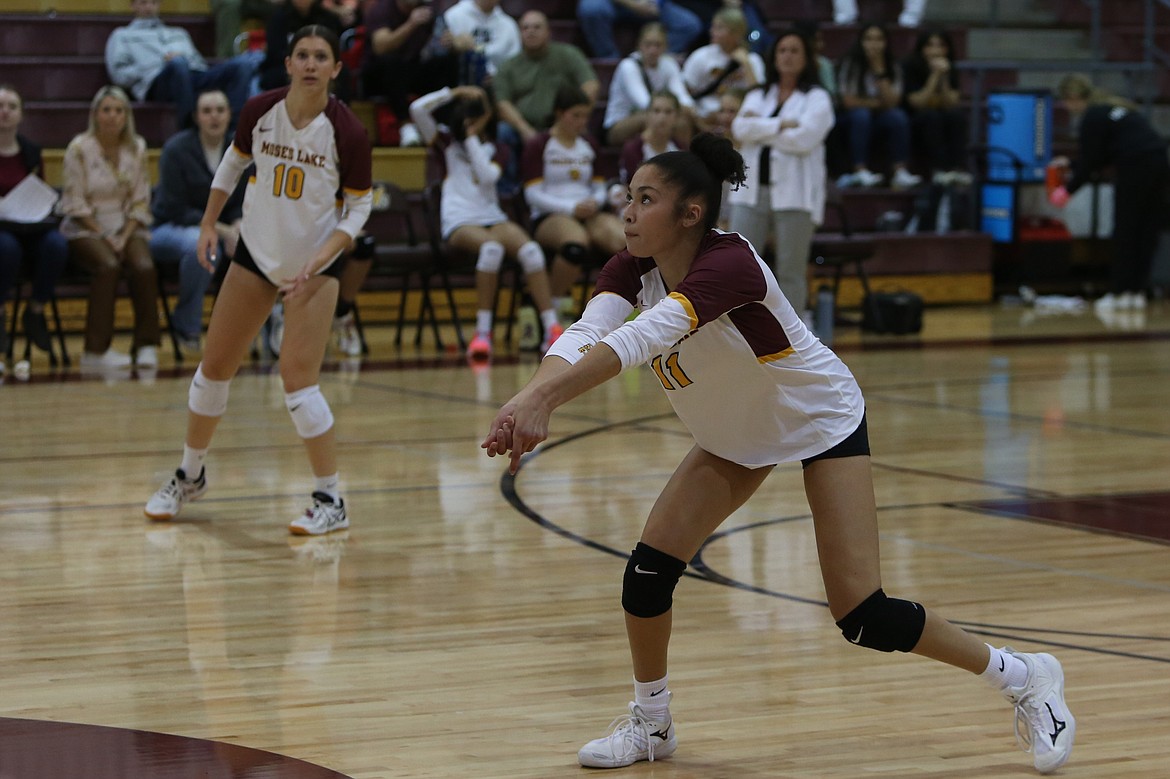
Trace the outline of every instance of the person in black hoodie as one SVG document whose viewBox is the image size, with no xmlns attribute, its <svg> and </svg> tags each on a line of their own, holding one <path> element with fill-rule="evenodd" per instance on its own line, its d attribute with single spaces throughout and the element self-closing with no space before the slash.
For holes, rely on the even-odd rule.
<svg viewBox="0 0 1170 779">
<path fill-rule="evenodd" d="M 1050 164 L 1066 169 L 1067 181 L 1050 192 L 1051 203 L 1062 208 L 1074 192 L 1111 165 L 1114 170 L 1113 258 L 1110 275 L 1110 292 L 1094 303 L 1098 312 L 1109 312 L 1115 309 L 1144 309 L 1151 263 L 1166 210 L 1165 190 L 1170 178 L 1166 142 L 1132 103 L 1097 89 L 1087 77 L 1074 73 L 1061 80 L 1057 93 L 1061 103 L 1078 124 L 1078 158 L 1070 163 L 1067 158 L 1058 157 Z"/>
<path fill-rule="evenodd" d="M 0 374 L 8 351 L 7 318 L 3 314 L 9 294 L 18 281 L 21 268 L 27 258 L 31 260 L 33 271 L 33 290 L 23 312 L 23 326 L 26 333 L 38 347 L 47 351 L 51 346 L 43 306 L 52 296 L 57 282 L 66 264 L 68 243 L 57 229 L 13 225 L 8 227 L 0 226 Z M 22 98 L 12 86 L 0 85 L 0 197 L 5 196 L 28 175 L 43 175 L 41 147 L 16 132 L 22 119 Z"/>
<path fill-rule="evenodd" d="M 268 21 L 265 34 L 265 57 L 259 68 L 259 85 L 262 90 L 274 89 L 289 85 L 289 76 L 284 61 L 289 53 L 288 41 L 293 34 L 303 27 L 311 25 L 319 25 L 333 31 L 339 38 L 347 27 L 338 13 L 323 6 L 322 0 L 289 0 L 284 4 L 278 7 Z M 352 74 L 344 64 L 341 73 L 333 85 L 333 93 L 342 101 L 348 103 L 352 97 Z"/>
<path fill-rule="evenodd" d="M 159 163 L 159 181 L 152 200 L 153 227 L 149 247 L 157 265 L 179 265 L 180 294 L 172 318 L 175 334 L 184 350 L 198 350 L 203 326 L 204 298 L 213 275 L 200 265 L 197 256 L 199 227 L 210 191 L 214 173 L 230 142 L 227 132 L 232 117 L 227 95 L 216 89 L 198 95 L 194 117 L 195 128 L 182 131 L 168 139 L 162 150 Z M 243 189 L 242 185 L 232 194 L 217 223 L 223 256 L 234 257 L 242 215 Z"/>
</svg>

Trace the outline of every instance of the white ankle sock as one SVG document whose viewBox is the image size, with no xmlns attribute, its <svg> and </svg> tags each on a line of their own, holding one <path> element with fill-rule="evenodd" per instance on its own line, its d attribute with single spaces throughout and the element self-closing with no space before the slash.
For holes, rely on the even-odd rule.
<svg viewBox="0 0 1170 779">
<path fill-rule="evenodd" d="M 1020 659 L 997 648 L 987 645 L 990 651 L 988 666 L 980 676 L 991 686 L 997 690 L 1002 691 L 1010 687 L 1015 688 L 1020 688 L 1026 683 L 1028 673 L 1026 664 Z"/>
<path fill-rule="evenodd" d="M 330 496 L 334 502 L 338 501 L 340 496 L 339 489 L 339 474 L 335 473 L 331 475 L 320 477 L 315 477 L 315 491 L 324 493 Z"/>
<path fill-rule="evenodd" d="M 658 680 L 647 682 L 640 682 L 634 679 L 635 695 L 635 702 L 647 715 L 656 720 L 667 716 L 670 696 L 668 692 L 668 675 Z"/>
<path fill-rule="evenodd" d="M 553 325 L 558 324 L 558 318 L 556 308 L 551 308 L 540 312 L 540 317 L 542 324 L 546 331 Z"/>
<path fill-rule="evenodd" d="M 490 337 L 492 330 L 492 310 L 477 310 L 476 319 L 476 330 L 477 334 L 482 334 Z"/>
<path fill-rule="evenodd" d="M 198 478 L 203 469 L 203 462 L 209 449 L 194 449 L 185 444 L 182 460 L 179 467 L 184 473 L 187 479 L 194 480 Z"/>
</svg>

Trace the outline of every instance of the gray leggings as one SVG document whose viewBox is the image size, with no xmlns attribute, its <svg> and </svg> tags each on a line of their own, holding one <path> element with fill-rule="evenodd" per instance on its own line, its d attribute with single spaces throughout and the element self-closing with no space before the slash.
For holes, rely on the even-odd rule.
<svg viewBox="0 0 1170 779">
<path fill-rule="evenodd" d="M 739 233 L 749 240 L 762 256 L 770 228 L 774 243 L 774 272 L 782 292 L 799 314 L 809 306 L 809 298 L 807 274 L 811 240 L 815 229 L 810 212 L 802 210 L 772 210 L 766 203 L 767 191 L 760 193 L 764 203 L 751 206 L 740 204 L 732 205 L 730 224 L 731 230 Z"/>
</svg>

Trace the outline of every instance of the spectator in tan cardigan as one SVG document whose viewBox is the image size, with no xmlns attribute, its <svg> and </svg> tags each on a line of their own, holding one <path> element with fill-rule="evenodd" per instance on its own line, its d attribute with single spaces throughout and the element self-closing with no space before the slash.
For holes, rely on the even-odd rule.
<svg viewBox="0 0 1170 779">
<path fill-rule="evenodd" d="M 156 367 L 159 332 L 156 271 L 149 249 L 150 197 L 145 140 L 136 134 L 129 98 L 121 88 L 109 86 L 99 90 L 92 101 L 88 129 L 70 141 L 63 160 L 62 232 L 68 240 L 72 258 L 91 274 L 82 368 L 126 368 L 133 362 L 140 368 Z M 125 275 L 130 287 L 135 321 L 131 355 L 112 349 L 116 292 L 119 278 Z"/>
</svg>

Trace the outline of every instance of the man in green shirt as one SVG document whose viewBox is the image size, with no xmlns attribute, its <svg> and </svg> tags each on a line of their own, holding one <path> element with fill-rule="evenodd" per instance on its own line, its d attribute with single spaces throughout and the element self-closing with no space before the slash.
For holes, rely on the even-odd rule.
<svg viewBox="0 0 1170 779">
<path fill-rule="evenodd" d="M 580 87 L 592 101 L 596 99 L 600 85 L 596 74 L 580 49 L 570 44 L 551 41 L 548 19 L 541 11 L 529 10 L 519 20 L 522 48 L 520 53 L 501 64 L 493 83 L 500 118 L 516 131 L 521 141 L 525 142 L 551 125 L 554 98 L 560 86 L 567 83 Z"/>
</svg>

